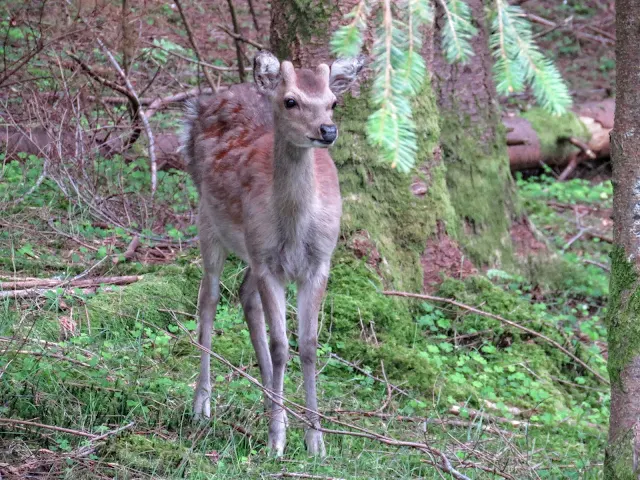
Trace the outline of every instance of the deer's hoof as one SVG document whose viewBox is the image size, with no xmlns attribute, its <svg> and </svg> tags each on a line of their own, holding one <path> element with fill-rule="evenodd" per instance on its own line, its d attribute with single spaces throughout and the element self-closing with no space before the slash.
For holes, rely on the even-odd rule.
<svg viewBox="0 0 640 480">
<path fill-rule="evenodd" d="M 322 434 L 320 431 L 312 429 L 308 429 L 305 434 L 305 441 L 307 452 L 310 456 L 326 457 L 326 451 L 324 443 Z"/>
<path fill-rule="evenodd" d="M 193 405 L 193 420 L 197 422 L 205 421 L 209 419 L 211 415 L 210 410 L 210 400 L 211 394 L 210 390 L 202 389 L 196 389 Z"/>
<path fill-rule="evenodd" d="M 286 442 L 286 417 L 282 411 L 277 419 L 272 419 L 269 430 L 268 439 L 268 448 L 272 456 L 279 457 L 283 455 Z"/>
<path fill-rule="evenodd" d="M 279 457 L 283 456 L 286 440 L 284 435 L 280 436 L 277 436 L 270 434 L 267 446 L 271 456 L 275 457 Z"/>
</svg>

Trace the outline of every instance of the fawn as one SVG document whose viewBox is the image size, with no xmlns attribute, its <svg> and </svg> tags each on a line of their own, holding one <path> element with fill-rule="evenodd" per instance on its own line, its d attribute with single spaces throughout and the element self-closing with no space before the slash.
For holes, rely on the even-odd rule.
<svg viewBox="0 0 640 480">
<path fill-rule="evenodd" d="M 319 423 L 315 382 L 318 316 L 328 277 L 331 257 L 338 240 L 341 211 L 341 199 L 336 168 L 326 149 L 338 138 L 337 128 L 331 119 L 337 96 L 351 87 L 362 67 L 363 59 L 338 59 L 330 67 L 321 63 L 315 70 L 297 69 L 288 61 L 281 62 L 269 52 L 260 51 L 254 60 L 254 84 L 239 84 L 206 99 L 200 99 L 188 105 L 182 150 L 200 197 L 198 225 L 204 270 L 198 301 L 199 319 L 199 344 L 209 349 L 218 299 L 220 275 L 227 256 L 231 251 L 249 265 L 240 289 L 240 298 L 264 386 L 271 391 L 276 403 L 265 397 L 265 404 L 271 412 L 267 447 L 277 456 L 283 455 L 286 437 L 286 412 L 282 407 L 284 374 L 289 354 L 285 314 L 285 285 L 289 280 L 297 283 L 299 353 L 302 365 L 308 422 L 311 426 L 304 435 L 309 454 L 326 455 Z M 210 417 L 210 355 L 203 351 L 193 405 L 195 418 Z M 266 335 L 265 316 L 269 329 L 269 344 Z"/>
</svg>

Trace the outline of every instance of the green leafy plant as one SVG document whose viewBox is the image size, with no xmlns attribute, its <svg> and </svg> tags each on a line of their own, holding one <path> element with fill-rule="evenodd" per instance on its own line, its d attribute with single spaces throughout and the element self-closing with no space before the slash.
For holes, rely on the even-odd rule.
<svg viewBox="0 0 640 480">
<path fill-rule="evenodd" d="M 411 99 L 419 93 L 426 77 L 426 67 L 420 51 L 422 46 L 421 27 L 433 23 L 433 0 L 406 0 L 395 2 L 388 0 L 361 0 L 345 17 L 349 22 L 335 31 L 331 41 L 333 52 L 338 56 L 355 56 L 361 52 L 368 20 L 373 12 L 379 12 L 379 20 L 372 52 L 374 77 L 372 88 L 372 99 L 376 110 L 368 118 L 367 129 L 369 142 L 380 150 L 385 161 L 402 172 L 409 172 L 414 164 L 417 151 L 415 125 L 412 114 Z M 495 60 L 493 71 L 499 95 L 509 95 L 530 88 L 535 99 L 542 107 L 555 115 L 565 113 L 572 102 L 567 87 L 553 62 L 544 56 L 534 42 L 531 26 L 520 7 L 510 5 L 504 0 L 495 0 L 488 14 L 490 21 L 490 47 Z M 471 43 L 477 32 L 469 5 L 463 0 L 436 0 L 443 13 L 442 46 L 445 59 L 451 63 L 466 63 L 474 53 Z"/>
</svg>

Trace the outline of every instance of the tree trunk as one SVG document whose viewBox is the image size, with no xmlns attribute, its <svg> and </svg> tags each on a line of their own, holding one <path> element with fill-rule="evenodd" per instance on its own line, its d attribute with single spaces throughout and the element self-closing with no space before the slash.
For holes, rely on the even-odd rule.
<svg viewBox="0 0 640 480">
<path fill-rule="evenodd" d="M 509 161 L 505 141 L 505 132 L 502 126 L 496 92 L 492 77 L 492 62 L 488 39 L 489 35 L 482 0 L 465 0 L 471 9 L 478 34 L 473 40 L 474 55 L 464 64 L 450 64 L 445 61 L 440 43 L 445 20 L 443 12 L 437 11 L 433 69 L 434 87 L 437 93 L 440 116 L 441 135 L 440 140 L 447 172 L 447 185 L 453 206 L 462 223 L 463 233 L 461 240 L 466 253 L 478 264 L 499 264 L 509 260 L 511 253 L 511 242 L 509 232 L 511 221 L 518 213 L 515 188 L 510 174 Z"/>
<path fill-rule="evenodd" d="M 607 319 L 609 351 L 608 368 L 611 380 L 611 401 L 609 443 L 605 458 L 605 479 L 637 479 L 639 474 L 640 436 L 640 247 L 640 137 L 637 130 L 640 117 L 640 85 L 638 81 L 638 66 L 640 62 L 640 18 L 637 14 L 640 8 L 640 0 L 616 0 L 616 65 L 617 71 L 615 124 L 611 137 L 614 191 L 614 248 L 612 254 L 612 270 L 610 288 L 610 299 Z"/>
</svg>

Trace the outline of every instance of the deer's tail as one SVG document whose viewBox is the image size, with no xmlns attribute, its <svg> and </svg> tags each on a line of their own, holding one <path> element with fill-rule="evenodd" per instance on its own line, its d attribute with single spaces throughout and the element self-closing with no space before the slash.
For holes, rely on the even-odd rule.
<svg viewBox="0 0 640 480">
<path fill-rule="evenodd" d="M 185 102 L 185 112 L 182 127 L 180 151 L 185 161 L 186 170 L 189 172 L 197 186 L 199 186 L 199 179 L 200 175 L 196 152 L 196 140 L 200 131 L 201 116 L 204 110 L 204 105 L 198 97 Z"/>
</svg>

